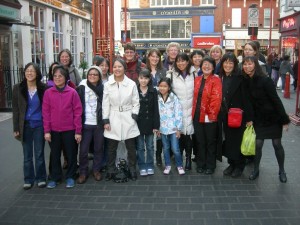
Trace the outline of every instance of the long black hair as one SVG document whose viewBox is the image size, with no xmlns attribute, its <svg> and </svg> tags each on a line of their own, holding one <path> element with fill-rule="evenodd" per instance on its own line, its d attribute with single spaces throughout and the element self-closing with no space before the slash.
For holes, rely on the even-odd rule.
<svg viewBox="0 0 300 225">
<path fill-rule="evenodd" d="M 238 75 L 239 73 L 239 69 L 238 65 L 239 63 L 236 57 L 233 53 L 229 52 L 227 53 L 225 53 L 222 57 L 220 62 L 221 68 L 220 67 L 220 72 L 219 76 L 222 77 L 226 75 L 225 70 L 224 72 L 224 68 L 223 66 L 224 62 L 228 61 L 233 63 L 234 65 L 233 72 L 232 70 L 232 75 Z"/>
<path fill-rule="evenodd" d="M 181 60 L 189 62 L 188 63 L 187 67 L 186 68 L 186 73 L 189 73 L 190 71 L 190 69 L 192 65 L 191 61 L 189 57 L 186 53 L 182 52 L 178 53 L 178 54 L 175 59 L 174 68 L 175 71 L 179 73 L 181 73 L 181 72 L 176 63 L 179 61 L 177 60 Z"/>
<path fill-rule="evenodd" d="M 242 61 L 242 66 L 243 68 L 243 64 L 246 62 L 253 62 L 255 65 L 255 71 L 253 76 L 255 77 L 258 76 L 266 76 L 268 75 L 264 73 L 261 66 L 259 65 L 258 58 L 255 56 L 246 56 L 248 57 L 244 57 Z M 242 67 L 242 74 L 242 75 L 247 78 L 249 77 L 244 71 Z"/>
<path fill-rule="evenodd" d="M 144 77 L 149 79 L 149 81 L 147 85 L 148 86 L 152 86 L 152 77 L 150 72 L 151 71 L 147 69 L 145 68 L 140 71 L 138 76 L 140 77 Z"/>
</svg>

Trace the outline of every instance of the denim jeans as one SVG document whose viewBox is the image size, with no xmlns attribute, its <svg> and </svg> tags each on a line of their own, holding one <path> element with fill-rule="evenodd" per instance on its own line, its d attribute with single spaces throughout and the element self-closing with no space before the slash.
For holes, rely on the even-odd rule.
<svg viewBox="0 0 300 225">
<path fill-rule="evenodd" d="M 137 137 L 137 157 L 138 165 L 140 170 L 145 169 L 154 169 L 154 135 L 152 134 L 148 135 L 141 135 Z M 145 156 L 145 152 L 146 154 L 146 159 Z M 145 150 L 145 146 L 146 144 L 146 148 Z"/>
<path fill-rule="evenodd" d="M 25 124 L 24 128 L 23 141 L 22 146 L 23 144 L 24 165 L 23 163 L 24 183 L 29 184 L 34 184 L 35 180 L 37 182 L 46 181 L 46 169 L 44 155 L 44 148 L 45 144 L 43 127 L 31 128 L 29 125 Z M 35 168 L 33 162 L 33 155 L 34 153 L 35 164 Z"/>
<path fill-rule="evenodd" d="M 179 146 L 179 141 L 176 137 L 176 133 L 171 134 L 167 135 L 162 134 L 161 137 L 162 135 L 163 150 L 165 162 L 165 166 L 169 166 L 171 165 L 170 156 L 170 151 L 171 149 L 173 153 L 175 158 L 176 166 L 178 167 L 182 167 L 183 165 L 182 157 Z"/>
</svg>

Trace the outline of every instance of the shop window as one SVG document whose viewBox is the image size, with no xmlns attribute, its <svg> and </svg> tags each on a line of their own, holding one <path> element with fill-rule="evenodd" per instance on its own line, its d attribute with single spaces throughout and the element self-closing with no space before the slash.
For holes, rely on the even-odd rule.
<svg viewBox="0 0 300 225">
<path fill-rule="evenodd" d="M 35 26 L 30 28 L 31 46 L 31 52 L 32 62 L 37 63 L 41 68 L 43 74 L 47 73 L 46 69 L 46 65 L 45 58 L 46 60 L 45 47 L 45 23 L 44 25 L 45 16 L 44 9 L 39 7 L 30 5 L 29 8 L 29 14 L 31 17 L 32 22 Z"/>
<path fill-rule="evenodd" d="M 78 57 L 77 46 L 77 26 L 76 22 L 77 22 L 75 18 L 71 17 L 70 16 L 69 22 L 70 28 L 69 26 L 70 38 L 70 49 L 72 56 L 73 60 L 73 64 L 76 66 L 78 66 L 78 62 L 77 55 Z"/>
<path fill-rule="evenodd" d="M 168 20 L 153 20 L 155 21 L 151 21 L 151 38 L 170 38 L 170 21 Z"/>
<path fill-rule="evenodd" d="M 201 5 L 214 5 L 214 0 L 201 0 Z"/>
<path fill-rule="evenodd" d="M 58 13 L 54 12 L 52 14 L 52 19 L 54 27 L 53 28 L 53 57 L 54 57 L 53 61 L 57 61 L 58 60 L 58 56 L 59 52 L 63 49 L 63 40 L 62 23 L 62 15 Z"/>
<path fill-rule="evenodd" d="M 159 7 L 163 6 L 166 7 L 171 6 L 169 7 L 176 6 L 191 6 L 191 0 L 151 0 L 150 2 L 150 6 L 153 7 Z M 212 1 L 214 0 L 209 0 Z"/>
<path fill-rule="evenodd" d="M 266 28 L 270 27 L 270 8 L 265 8 L 264 11 L 264 27 Z M 274 11 L 272 11 L 272 15 L 274 15 Z M 273 25 L 273 20 L 272 22 L 272 27 Z"/>
<path fill-rule="evenodd" d="M 89 60 L 87 58 L 88 54 L 88 46 L 89 38 L 87 37 L 91 36 L 89 34 L 89 22 L 87 21 L 82 21 L 82 30 L 81 35 L 83 47 L 82 52 L 83 50 L 84 56 L 84 60 L 87 61 Z"/>
</svg>

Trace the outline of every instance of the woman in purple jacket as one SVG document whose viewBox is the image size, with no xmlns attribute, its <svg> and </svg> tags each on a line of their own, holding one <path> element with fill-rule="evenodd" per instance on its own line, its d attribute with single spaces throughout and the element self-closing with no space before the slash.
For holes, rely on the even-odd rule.
<svg viewBox="0 0 300 225">
<path fill-rule="evenodd" d="M 82 107 L 80 99 L 76 91 L 67 85 L 68 71 L 61 65 L 55 67 L 53 76 L 55 85 L 46 91 L 44 97 L 42 110 L 45 140 L 49 142 L 51 150 L 51 181 L 48 183 L 47 188 L 55 188 L 58 182 L 62 180 L 61 160 L 60 162 L 62 145 L 63 145 L 67 154 L 68 164 L 68 168 L 66 174 L 66 188 L 71 188 L 75 186 L 75 179 L 74 181 L 77 165 L 77 156 L 78 144 L 81 140 L 82 120 L 81 122 Z"/>
</svg>

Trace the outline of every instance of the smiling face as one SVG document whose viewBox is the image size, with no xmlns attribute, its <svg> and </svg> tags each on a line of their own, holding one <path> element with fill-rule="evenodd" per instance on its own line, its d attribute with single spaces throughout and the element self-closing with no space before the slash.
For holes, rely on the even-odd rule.
<svg viewBox="0 0 300 225">
<path fill-rule="evenodd" d="M 35 82 L 37 77 L 37 74 L 35 69 L 31 64 L 25 71 L 25 75 L 27 82 Z"/>
<path fill-rule="evenodd" d="M 211 52 L 210 55 L 216 62 L 217 64 L 219 62 L 222 56 L 222 53 L 220 49 L 217 48 Z"/>
<path fill-rule="evenodd" d="M 201 68 L 204 76 L 207 76 L 213 74 L 214 69 L 213 64 L 212 64 L 208 61 L 204 61 Z"/>
<path fill-rule="evenodd" d="M 128 49 L 126 51 L 125 49 L 124 56 L 126 61 L 129 62 L 134 60 L 135 56 L 135 51 Z"/>
<path fill-rule="evenodd" d="M 149 59 L 150 66 L 152 66 L 156 67 L 158 64 L 160 60 L 160 57 L 156 54 L 158 53 L 154 52 L 150 55 L 149 55 L 148 59 Z"/>
<path fill-rule="evenodd" d="M 200 55 L 196 55 L 198 54 L 194 55 L 192 59 L 192 64 L 193 62 L 194 67 L 199 68 L 202 60 L 204 58 Z"/>
<path fill-rule="evenodd" d="M 151 80 L 147 77 L 140 75 L 138 78 L 138 80 L 141 88 L 142 87 L 147 87 L 150 81 Z"/>
<path fill-rule="evenodd" d="M 231 74 L 234 68 L 234 62 L 228 60 L 224 62 L 222 66 L 223 66 L 224 71 L 226 75 L 227 76 Z"/>
<path fill-rule="evenodd" d="M 158 88 L 159 86 L 159 91 L 162 96 L 164 96 L 168 94 L 170 90 L 170 88 L 167 82 L 162 81 L 162 83 L 161 81 L 159 85 Z"/>
<path fill-rule="evenodd" d="M 108 73 L 109 65 L 108 66 L 107 61 L 103 61 L 99 66 L 102 72 L 102 74 L 107 74 Z"/>
<path fill-rule="evenodd" d="M 188 61 L 184 60 L 183 59 L 178 57 L 178 60 L 176 61 L 176 65 L 178 69 L 182 72 L 186 71 L 186 69 L 189 63 Z"/>
<path fill-rule="evenodd" d="M 119 61 L 115 61 L 113 65 L 113 73 L 115 77 L 115 78 L 120 79 L 124 78 L 125 70 L 124 66 Z"/>
<path fill-rule="evenodd" d="M 247 56 L 255 56 L 256 54 L 256 52 L 251 45 L 247 44 L 246 44 L 244 48 L 244 54 L 245 58 Z"/>
<path fill-rule="evenodd" d="M 60 70 L 61 69 L 57 69 L 54 74 L 53 77 L 54 83 L 58 88 L 62 88 L 64 87 L 66 83 L 66 79 L 64 75 L 63 76 Z"/>
<path fill-rule="evenodd" d="M 96 70 L 96 69 L 93 69 L 89 70 L 89 72 L 87 76 L 89 82 L 94 85 L 97 85 L 100 79 L 100 76 L 99 71 Z"/>
<path fill-rule="evenodd" d="M 175 46 L 171 47 L 170 47 L 167 53 L 168 56 L 170 61 L 175 61 L 175 59 L 179 52 L 178 48 Z"/>
<path fill-rule="evenodd" d="M 253 77 L 253 76 L 255 72 L 255 63 L 252 61 L 248 60 L 244 62 L 242 66 L 242 67 L 244 71 L 249 77 Z"/>
<path fill-rule="evenodd" d="M 60 62 L 63 66 L 68 67 L 70 63 L 70 59 L 71 61 L 69 54 L 66 52 L 62 52 L 60 56 Z"/>
</svg>

